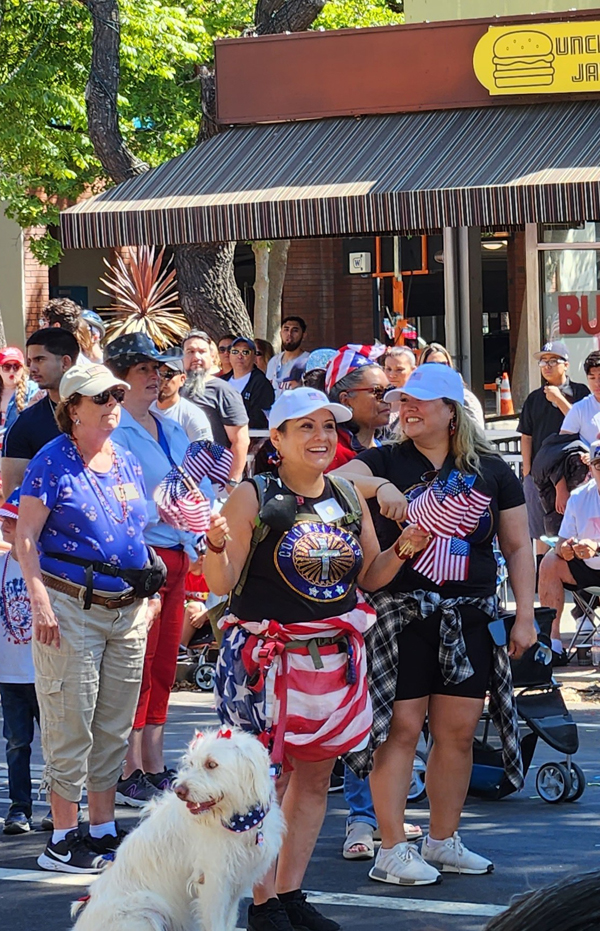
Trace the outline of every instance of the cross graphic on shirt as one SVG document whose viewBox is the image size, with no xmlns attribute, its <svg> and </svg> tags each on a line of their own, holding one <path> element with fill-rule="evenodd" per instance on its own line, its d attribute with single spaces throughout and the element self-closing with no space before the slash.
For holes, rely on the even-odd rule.
<svg viewBox="0 0 600 931">
<path fill-rule="evenodd" d="M 327 543 L 327 537 L 317 537 L 319 548 L 309 550 L 309 556 L 312 558 L 319 558 L 322 560 L 320 581 L 329 581 L 330 559 L 339 555 L 339 550 L 328 548 Z"/>
</svg>

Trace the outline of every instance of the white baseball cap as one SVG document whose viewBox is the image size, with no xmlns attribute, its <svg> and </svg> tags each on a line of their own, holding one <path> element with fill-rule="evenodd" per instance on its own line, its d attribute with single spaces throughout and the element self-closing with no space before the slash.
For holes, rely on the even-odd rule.
<svg viewBox="0 0 600 931">
<path fill-rule="evenodd" d="M 398 400 L 404 395 L 408 395 L 417 399 L 426 401 L 445 398 L 463 406 L 465 402 L 463 381 L 461 375 L 449 366 L 442 363 L 425 363 L 412 372 L 404 387 L 390 390 L 385 395 L 386 402 Z"/>
<path fill-rule="evenodd" d="M 77 364 L 67 370 L 62 377 L 59 386 L 59 396 L 62 401 L 67 400 L 76 393 L 90 397 L 97 395 L 108 389 L 118 386 L 129 388 L 129 384 L 115 376 L 106 366 L 99 364 L 89 364 L 85 365 Z"/>
<path fill-rule="evenodd" d="M 336 422 L 345 422 L 351 419 L 352 413 L 350 409 L 341 404 L 330 402 L 325 393 L 309 387 L 301 387 L 294 389 L 285 390 L 274 403 L 269 414 L 269 429 L 278 428 L 286 421 L 306 416 L 320 409 L 326 409 L 332 414 Z"/>
</svg>

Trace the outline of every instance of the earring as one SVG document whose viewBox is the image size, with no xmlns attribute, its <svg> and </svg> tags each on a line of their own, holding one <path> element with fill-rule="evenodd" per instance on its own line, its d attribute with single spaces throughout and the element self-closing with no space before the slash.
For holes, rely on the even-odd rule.
<svg viewBox="0 0 600 931">
<path fill-rule="evenodd" d="M 453 436 L 456 432 L 456 416 L 454 413 L 449 423 L 449 432 L 450 436 Z"/>
<path fill-rule="evenodd" d="M 269 465 L 276 468 L 280 466 L 282 462 L 282 458 L 278 450 L 275 449 L 274 452 L 270 453 L 267 457 L 267 461 Z"/>
<path fill-rule="evenodd" d="M 74 425 L 79 425 L 81 424 L 81 420 L 78 418 L 73 421 Z"/>
</svg>

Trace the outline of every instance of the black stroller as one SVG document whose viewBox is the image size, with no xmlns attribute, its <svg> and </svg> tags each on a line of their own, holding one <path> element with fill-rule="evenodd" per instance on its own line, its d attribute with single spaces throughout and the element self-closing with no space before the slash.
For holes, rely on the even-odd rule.
<svg viewBox="0 0 600 931">
<path fill-rule="evenodd" d="M 511 662 L 518 713 L 522 727 L 521 747 L 525 774 L 529 769 L 539 738 L 564 757 L 564 761 L 543 763 L 536 774 L 536 788 L 540 797 L 548 803 L 573 802 L 580 798 L 585 789 L 585 774 L 572 759 L 579 746 L 577 726 L 566 706 L 559 685 L 552 676 L 552 667 L 535 659 L 539 647 L 534 646 L 518 661 Z M 502 752 L 487 711 L 482 717 L 480 730 L 474 741 L 473 755 L 474 759 L 469 794 L 478 797 L 494 800 L 501 799 L 516 791 L 503 769 Z M 409 801 L 419 801 L 426 796 L 425 779 L 427 754 L 419 751 L 414 764 Z M 553 609 L 541 608 L 535 610 L 536 620 L 540 629 L 539 641 L 543 644 L 550 645 L 550 630 L 554 614 Z"/>
<path fill-rule="evenodd" d="M 181 648 L 182 652 L 178 660 L 178 667 L 182 668 L 181 678 L 193 683 L 202 691 L 209 692 L 213 690 L 218 652 L 218 646 L 208 617 L 203 626 L 195 631 L 187 647 Z"/>
</svg>

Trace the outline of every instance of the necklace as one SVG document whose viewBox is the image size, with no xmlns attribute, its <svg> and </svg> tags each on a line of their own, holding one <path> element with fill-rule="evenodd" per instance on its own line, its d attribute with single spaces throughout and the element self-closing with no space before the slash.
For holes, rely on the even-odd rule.
<svg viewBox="0 0 600 931">
<path fill-rule="evenodd" d="M 86 463 L 80 447 L 75 437 L 71 436 L 71 439 L 81 459 L 86 475 L 90 484 L 94 490 L 101 504 L 109 515 L 118 523 L 124 523 L 128 517 L 130 512 L 124 486 L 125 484 L 122 477 L 118 458 L 112 442 L 110 442 L 112 466 L 110 472 L 114 471 L 119 491 L 119 500 L 121 508 L 121 516 L 119 517 L 113 510 L 92 469 Z"/>
</svg>

